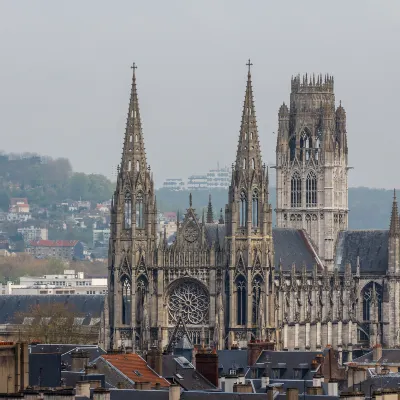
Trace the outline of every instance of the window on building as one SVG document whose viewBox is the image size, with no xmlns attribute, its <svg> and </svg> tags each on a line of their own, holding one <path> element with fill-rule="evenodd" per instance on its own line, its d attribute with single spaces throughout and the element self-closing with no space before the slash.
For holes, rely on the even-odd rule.
<svg viewBox="0 0 400 400">
<path fill-rule="evenodd" d="M 295 159 L 296 151 L 296 137 L 294 135 L 290 138 L 289 142 L 290 158 L 291 162 L 292 161 Z"/>
<path fill-rule="evenodd" d="M 292 176 L 291 181 L 291 207 L 301 207 L 301 186 L 302 186 L 300 174 L 296 171 L 295 171 Z"/>
<path fill-rule="evenodd" d="M 309 160 L 312 146 L 312 140 L 311 135 L 308 129 L 305 129 L 302 134 L 300 138 L 300 159 L 303 160 L 303 157 L 306 161 Z"/>
<path fill-rule="evenodd" d="M 306 206 L 309 207 L 316 207 L 317 205 L 317 181 L 316 174 L 312 171 L 310 171 L 307 176 L 306 183 Z"/>
<path fill-rule="evenodd" d="M 131 315 L 131 285 L 130 281 L 128 277 L 124 276 L 122 280 L 122 323 L 126 325 L 130 325 Z"/>
<path fill-rule="evenodd" d="M 144 212 L 143 197 L 143 193 L 141 192 L 139 192 L 136 197 L 136 227 L 139 228 L 144 228 Z"/>
<path fill-rule="evenodd" d="M 125 193 L 124 210 L 124 227 L 125 229 L 129 229 L 131 228 L 132 220 L 132 201 L 131 194 L 128 192 Z"/>
<path fill-rule="evenodd" d="M 364 287 L 362 291 L 363 305 L 363 321 L 370 321 L 372 316 L 374 320 L 377 317 L 378 321 L 382 321 L 382 286 L 374 282 L 370 282 Z M 378 316 L 375 316 L 372 315 L 371 310 L 375 311 L 377 307 Z"/>
<path fill-rule="evenodd" d="M 247 222 L 247 197 L 245 192 L 243 190 L 240 195 L 240 200 L 239 219 L 239 223 L 240 227 L 245 227 Z"/>
<path fill-rule="evenodd" d="M 253 227 L 257 227 L 258 226 L 259 216 L 259 204 L 258 191 L 256 190 L 253 191 L 252 202 L 252 225 Z"/>
<path fill-rule="evenodd" d="M 243 276 L 239 276 L 236 280 L 237 298 L 237 324 L 240 325 L 245 325 L 246 323 L 246 306 L 247 302 L 246 301 L 247 295 L 246 282 Z"/>
<path fill-rule="evenodd" d="M 262 291 L 261 290 L 262 282 L 260 277 L 256 277 L 253 281 L 252 288 L 252 302 L 253 300 L 252 309 L 252 320 L 253 324 L 257 324 L 259 321 L 259 316 L 260 300 Z"/>
</svg>

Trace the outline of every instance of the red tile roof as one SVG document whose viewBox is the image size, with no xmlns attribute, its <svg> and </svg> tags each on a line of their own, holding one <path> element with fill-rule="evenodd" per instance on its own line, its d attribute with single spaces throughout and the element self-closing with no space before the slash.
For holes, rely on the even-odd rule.
<svg viewBox="0 0 400 400">
<path fill-rule="evenodd" d="M 60 240 L 56 241 L 50 240 L 36 240 L 30 242 L 30 246 L 37 247 L 73 247 L 79 242 L 76 240 Z"/>
<path fill-rule="evenodd" d="M 127 377 L 134 382 L 150 382 L 153 388 L 157 382 L 163 387 L 167 387 L 170 386 L 169 382 L 165 379 L 156 374 L 147 364 L 144 359 L 137 354 L 133 353 L 126 354 L 108 354 L 102 355 L 102 358 L 112 365 Z"/>
</svg>

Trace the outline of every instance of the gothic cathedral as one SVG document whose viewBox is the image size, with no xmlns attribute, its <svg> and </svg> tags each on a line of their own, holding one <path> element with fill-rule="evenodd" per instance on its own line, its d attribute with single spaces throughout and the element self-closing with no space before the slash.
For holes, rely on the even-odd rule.
<svg viewBox="0 0 400 400">
<path fill-rule="evenodd" d="M 233 167 L 225 215 L 214 221 L 210 199 L 207 217 L 197 215 L 190 196 L 186 212 L 182 219 L 178 218 L 176 235 L 172 241 L 161 231 L 158 235 L 156 202 L 153 177 L 146 158 L 136 82 L 136 68 L 134 64 L 131 92 L 121 164 L 118 170 L 117 185 L 112 201 L 108 288 L 99 341 L 107 349 L 125 349 L 129 351 L 145 351 L 154 345 L 169 351 L 184 335 L 191 345 L 202 343 L 219 349 L 245 347 L 249 341 L 258 340 L 272 344 L 277 349 L 321 349 L 329 344 L 339 351 L 339 356 L 350 360 L 355 349 L 380 343 L 387 346 L 400 346 L 400 229 L 397 201 L 394 196 L 389 230 L 348 231 L 348 154 L 345 112 L 341 104 L 335 110 L 334 83 L 332 76 L 299 76 L 292 78 L 289 108 L 284 102 L 280 108 L 276 155 L 276 228 L 272 228 L 272 210 L 269 200 L 269 173 L 262 161 L 249 61 L 247 80 L 236 159 Z"/>
</svg>

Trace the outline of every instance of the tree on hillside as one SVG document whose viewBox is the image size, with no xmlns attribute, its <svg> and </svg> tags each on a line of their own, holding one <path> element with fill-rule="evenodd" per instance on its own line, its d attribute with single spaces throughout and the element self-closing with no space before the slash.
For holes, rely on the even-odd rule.
<svg viewBox="0 0 400 400">
<path fill-rule="evenodd" d="M 32 305 L 27 312 L 20 312 L 15 315 L 15 322 L 20 324 L 20 332 L 21 340 L 29 342 L 38 341 L 41 343 L 52 344 L 50 343 L 65 344 L 72 343 L 87 344 L 93 342 L 93 336 L 96 335 L 97 328 L 93 326 L 83 326 L 79 323 L 79 319 L 84 317 L 70 308 L 68 308 L 62 303 L 52 303 L 54 304 L 36 305 Z"/>
</svg>

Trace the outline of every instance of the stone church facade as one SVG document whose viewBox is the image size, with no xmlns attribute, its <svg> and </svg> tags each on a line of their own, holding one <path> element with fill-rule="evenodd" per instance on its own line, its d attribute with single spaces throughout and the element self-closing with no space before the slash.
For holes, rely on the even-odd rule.
<svg viewBox="0 0 400 400">
<path fill-rule="evenodd" d="M 101 323 L 100 343 L 108 349 L 145 350 L 154 345 L 164 349 L 170 347 L 179 329 L 193 344 L 205 343 L 218 349 L 244 347 L 251 339 L 274 343 L 277 349 L 317 349 L 330 345 L 350 358 L 354 349 L 380 343 L 390 347 L 400 345 L 400 229 L 397 201 L 393 200 L 390 229 L 386 231 L 348 231 L 348 154 L 345 111 L 341 105 L 335 109 L 334 82 L 331 76 L 292 77 L 289 107 L 284 104 L 279 109 L 279 125 L 276 152 L 277 228 L 272 228 L 272 210 L 269 200 L 269 173 L 262 161 L 249 61 L 249 68 L 237 151 L 224 215 L 214 222 L 210 198 L 207 215 L 197 216 L 190 196 L 186 213 L 178 223 L 177 234 L 171 243 L 165 234 L 157 235 L 157 207 L 152 174 L 146 158 L 136 82 L 136 67 L 133 65 L 133 76 L 122 159 L 118 172 L 117 185 L 112 201 L 111 236 L 109 246 L 109 287 Z"/>
</svg>

